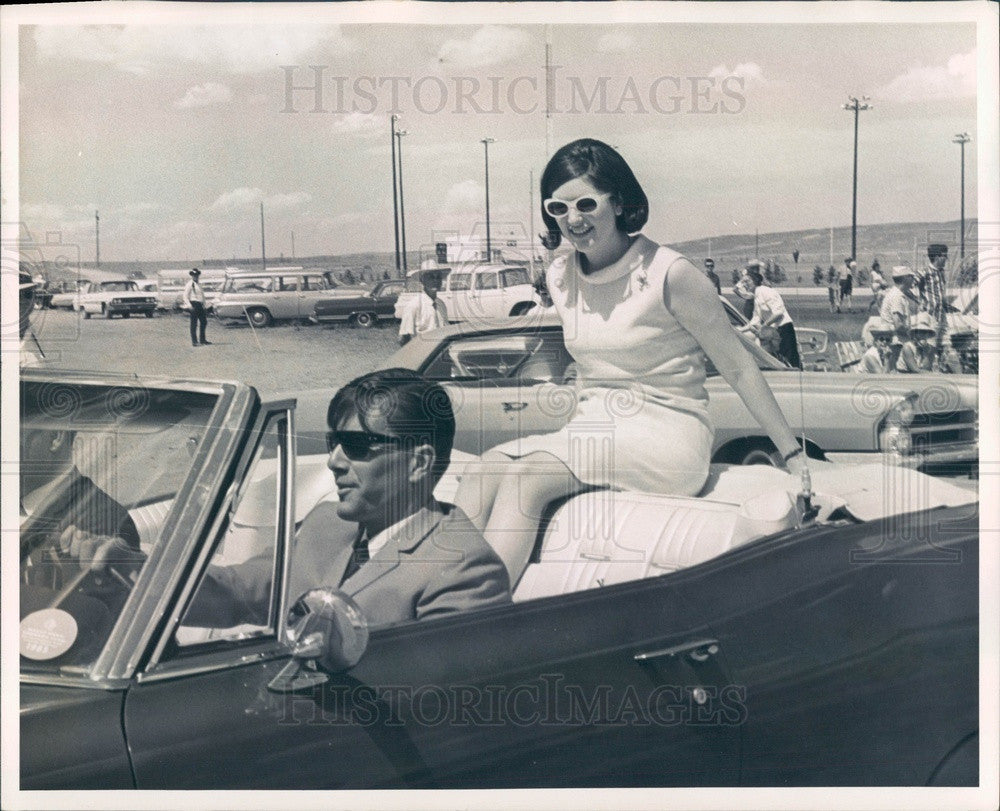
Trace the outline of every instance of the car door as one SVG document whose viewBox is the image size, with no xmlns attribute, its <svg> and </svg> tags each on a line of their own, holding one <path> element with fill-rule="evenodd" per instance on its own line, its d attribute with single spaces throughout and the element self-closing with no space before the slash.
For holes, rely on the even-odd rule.
<svg viewBox="0 0 1000 811">
<path fill-rule="evenodd" d="M 473 284 L 470 297 L 471 305 L 470 318 L 475 319 L 503 317 L 507 315 L 504 305 L 504 293 L 499 283 L 499 277 L 497 271 L 483 270 L 473 274 Z"/>
<path fill-rule="evenodd" d="M 728 657 L 734 681 L 747 687 L 742 785 L 924 785 L 950 753 L 973 737 L 978 728 L 978 514 L 974 506 L 930 513 L 903 515 L 872 523 L 839 527 L 764 540 L 691 570 L 684 588 Z"/>
</svg>

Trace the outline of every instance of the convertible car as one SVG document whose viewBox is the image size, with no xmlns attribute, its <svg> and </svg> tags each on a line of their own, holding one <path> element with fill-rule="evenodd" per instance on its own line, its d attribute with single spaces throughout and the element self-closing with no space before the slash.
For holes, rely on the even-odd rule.
<svg viewBox="0 0 1000 811">
<path fill-rule="evenodd" d="M 509 605 L 372 629 L 348 597 L 330 588 L 290 595 L 286 580 L 297 526 L 317 503 L 337 498 L 325 456 L 299 452 L 293 400 L 266 402 L 242 384 L 64 374 L 25 370 L 20 398 L 20 784 L 22 789 L 479 788 L 654 786 L 976 785 L 978 781 L 978 506 L 973 493 L 913 470 L 879 461 L 857 467 L 814 462 L 811 485 L 772 467 L 716 465 L 697 499 L 595 491 L 556 505 Z M 231 566 L 261 553 L 272 563 L 269 611 L 260 622 L 239 624 L 195 613 L 208 566 Z M 141 566 L 83 567 L 63 550 L 67 531 L 117 537 L 120 547 L 145 552 Z M 443 498 L 475 461 L 462 455 L 439 484 Z"/>
</svg>

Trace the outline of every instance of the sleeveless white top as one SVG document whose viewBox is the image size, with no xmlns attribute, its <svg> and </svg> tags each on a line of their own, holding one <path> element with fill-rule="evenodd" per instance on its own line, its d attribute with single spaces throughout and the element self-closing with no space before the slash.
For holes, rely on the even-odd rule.
<svg viewBox="0 0 1000 811">
<path fill-rule="evenodd" d="M 714 432 L 708 415 L 704 353 L 694 337 L 682 327 L 663 302 L 664 281 L 669 267 L 683 256 L 640 235 L 619 261 L 590 275 L 582 273 L 576 252 L 556 259 L 547 271 L 547 285 L 555 307 L 563 323 L 565 346 L 577 363 L 576 408 L 566 427 L 555 433 L 522 438 L 499 446 L 498 450 L 515 457 L 542 450 L 559 458 L 584 483 L 649 492 L 692 495 L 700 490 L 707 476 Z"/>
</svg>

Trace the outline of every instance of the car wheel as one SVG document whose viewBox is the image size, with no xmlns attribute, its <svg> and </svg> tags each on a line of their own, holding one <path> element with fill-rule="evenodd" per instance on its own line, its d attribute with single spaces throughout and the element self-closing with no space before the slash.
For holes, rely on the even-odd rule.
<svg viewBox="0 0 1000 811">
<path fill-rule="evenodd" d="M 264 308 L 255 307 L 248 310 L 247 315 L 249 322 L 256 327 L 266 327 L 271 325 L 272 319 L 269 312 Z"/>
<path fill-rule="evenodd" d="M 775 467 L 779 467 L 783 466 L 781 457 L 773 446 L 768 443 L 767 445 L 760 444 L 749 448 L 739 461 L 740 465 L 766 465 Z"/>
<path fill-rule="evenodd" d="M 84 311 L 84 318 L 89 320 L 91 317 L 91 313 L 88 311 Z"/>
<path fill-rule="evenodd" d="M 359 327 L 370 328 L 376 323 L 376 316 L 371 313 L 359 313 L 355 318 L 355 322 Z"/>
</svg>

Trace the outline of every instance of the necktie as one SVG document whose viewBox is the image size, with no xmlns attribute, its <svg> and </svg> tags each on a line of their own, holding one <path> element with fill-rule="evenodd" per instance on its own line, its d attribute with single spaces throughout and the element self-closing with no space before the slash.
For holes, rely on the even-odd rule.
<svg viewBox="0 0 1000 811">
<path fill-rule="evenodd" d="M 356 573 L 361 566 L 369 560 L 368 544 L 369 540 L 364 530 L 359 528 L 357 536 L 352 546 L 352 553 L 348 561 L 343 577 L 341 581 L 341 585 Z"/>
</svg>

